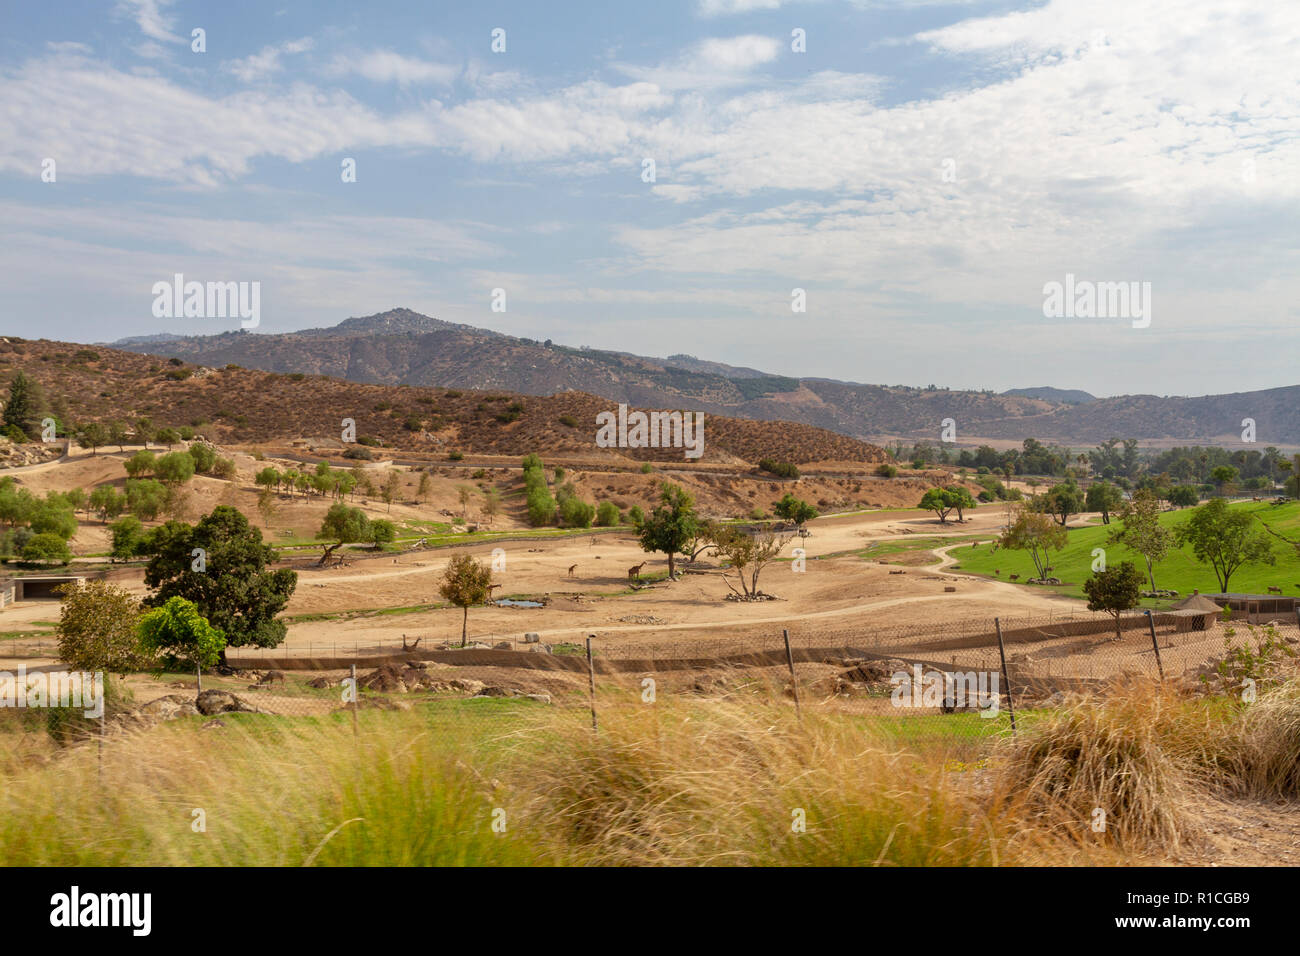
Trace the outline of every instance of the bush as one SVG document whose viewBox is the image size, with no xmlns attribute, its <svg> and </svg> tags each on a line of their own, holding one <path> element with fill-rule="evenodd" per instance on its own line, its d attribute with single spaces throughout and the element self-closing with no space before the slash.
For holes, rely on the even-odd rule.
<svg viewBox="0 0 1300 956">
<path fill-rule="evenodd" d="M 66 565 L 72 560 L 72 553 L 65 539 L 56 534 L 50 533 L 33 534 L 21 550 L 21 556 L 24 561 L 37 562 L 55 562 Z"/>
<path fill-rule="evenodd" d="M 611 527 L 620 524 L 622 520 L 622 516 L 618 507 L 612 501 L 605 501 L 600 504 L 596 510 L 595 523 L 598 526 L 602 526 Z"/>
<path fill-rule="evenodd" d="M 212 477 L 224 480 L 232 480 L 236 477 L 237 471 L 234 461 L 228 458 L 218 457 L 215 462 L 210 473 Z"/>
<path fill-rule="evenodd" d="M 529 523 L 535 527 L 548 524 L 553 521 L 556 509 L 556 501 L 544 485 L 534 487 L 527 492 L 527 510 Z"/>
<path fill-rule="evenodd" d="M 798 468 L 794 464 L 785 462 L 777 462 L 770 459 L 762 459 L 759 463 L 759 469 L 772 474 L 778 477 L 790 479 L 796 479 L 800 477 L 800 473 Z"/>
<path fill-rule="evenodd" d="M 464 453 L 459 450 L 453 450 L 448 455 L 448 460 L 453 461 L 460 461 L 464 459 Z"/>
<path fill-rule="evenodd" d="M 195 472 L 202 474 L 210 472 L 214 465 L 217 457 L 215 449 L 211 445 L 197 443 L 189 446 L 188 453 L 193 460 Z"/>
<path fill-rule="evenodd" d="M 370 461 L 374 458 L 373 453 L 367 448 L 353 445 L 346 449 L 342 456 L 346 459 Z"/>
<path fill-rule="evenodd" d="M 560 425 L 561 424 L 571 428 L 579 428 L 579 421 L 573 415 L 564 415 L 559 418 Z"/>
<path fill-rule="evenodd" d="M 654 472 L 654 467 L 651 463 L 647 462 L 640 465 L 640 472 L 643 474 L 648 474 Z"/>
<path fill-rule="evenodd" d="M 576 497 L 567 497 L 560 508 L 561 525 L 567 527 L 578 527 L 587 528 L 591 526 L 596 510 L 594 506 Z"/>
<path fill-rule="evenodd" d="M 897 476 L 898 470 L 893 464 L 883 463 L 876 468 L 874 473 L 877 477 L 888 478 L 893 478 Z"/>
</svg>

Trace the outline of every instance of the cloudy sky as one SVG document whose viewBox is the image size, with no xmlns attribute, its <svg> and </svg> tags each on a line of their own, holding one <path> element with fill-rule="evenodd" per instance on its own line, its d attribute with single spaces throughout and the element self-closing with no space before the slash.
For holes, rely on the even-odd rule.
<svg viewBox="0 0 1300 956">
<path fill-rule="evenodd" d="M 179 272 L 192 280 L 261 282 L 263 333 L 323 326 L 396 307 L 525 336 L 661 356 L 681 352 L 771 371 L 878 383 L 993 388 L 1048 384 L 1107 393 L 1203 394 L 1296 384 L 1300 315 L 1300 4 L 1267 0 L 1237 4 L 1196 0 L 1054 0 L 940 3 L 887 0 L 660 0 L 653 3 L 199 2 L 188 0 L 6 4 L 0 45 L 0 333 L 92 342 L 154 332 L 211 333 L 238 327 L 238 319 L 155 319 L 151 286 Z M 1125 318 L 1045 318 L 1045 283 L 1085 281 L 1151 283 L 1151 324 L 1141 329 Z M 492 290 L 506 291 L 506 312 L 492 312 Z M 792 312 L 793 289 L 805 290 L 806 312 Z M 355 161 L 356 182 L 343 182 L 345 161 Z"/>
</svg>

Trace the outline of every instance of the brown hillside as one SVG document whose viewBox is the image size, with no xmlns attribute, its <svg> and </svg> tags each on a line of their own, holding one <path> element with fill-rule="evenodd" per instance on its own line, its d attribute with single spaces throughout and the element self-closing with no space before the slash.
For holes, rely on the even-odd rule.
<svg viewBox="0 0 1300 956">
<path fill-rule="evenodd" d="M 77 423 L 149 416 L 155 426 L 192 427 L 210 440 L 228 444 L 304 438 L 323 443 L 339 440 L 345 418 L 355 420 L 357 439 L 411 452 L 521 455 L 532 452 L 671 462 L 684 460 L 681 449 L 598 449 L 594 444 L 597 412 L 615 409 L 612 402 L 576 390 L 543 397 L 484 391 L 364 384 L 322 376 L 268 373 L 231 365 L 218 369 L 103 347 L 90 348 L 72 343 L 10 339 L 0 343 L 0 377 L 21 369 L 42 384 L 55 416 Z M 890 459 L 880 447 L 810 425 L 706 416 L 704 462 L 753 465 L 763 458 L 799 463 L 831 461 L 869 465 Z"/>
</svg>

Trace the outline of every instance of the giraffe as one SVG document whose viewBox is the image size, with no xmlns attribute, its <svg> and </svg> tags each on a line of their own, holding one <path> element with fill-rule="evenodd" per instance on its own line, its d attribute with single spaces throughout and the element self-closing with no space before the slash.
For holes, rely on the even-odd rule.
<svg viewBox="0 0 1300 956">
<path fill-rule="evenodd" d="M 635 579 L 639 580 L 641 570 L 649 561 L 645 561 L 640 564 L 628 569 L 628 578 L 631 579 L 635 578 Z"/>
<path fill-rule="evenodd" d="M 576 563 L 568 567 L 567 576 L 571 578 L 575 577 L 575 572 L 578 565 Z"/>
</svg>

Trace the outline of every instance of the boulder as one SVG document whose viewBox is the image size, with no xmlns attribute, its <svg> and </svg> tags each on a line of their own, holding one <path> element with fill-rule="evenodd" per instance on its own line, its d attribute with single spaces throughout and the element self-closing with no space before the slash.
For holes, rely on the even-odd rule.
<svg viewBox="0 0 1300 956">
<path fill-rule="evenodd" d="M 214 689 L 202 691 L 198 696 L 194 705 L 200 714 L 207 716 L 230 712 L 253 713 L 259 713 L 264 712 L 236 695 L 227 691 Z"/>
<path fill-rule="evenodd" d="M 484 688 L 484 683 L 478 680 L 461 678 L 454 678 L 448 682 L 451 688 L 457 691 L 474 696 L 478 695 Z"/>
<path fill-rule="evenodd" d="M 194 700 L 187 696 L 177 695 L 168 695 L 149 702 L 141 707 L 136 713 L 162 720 L 169 720 L 183 717 L 199 715 L 199 711 L 196 707 Z"/>
</svg>

